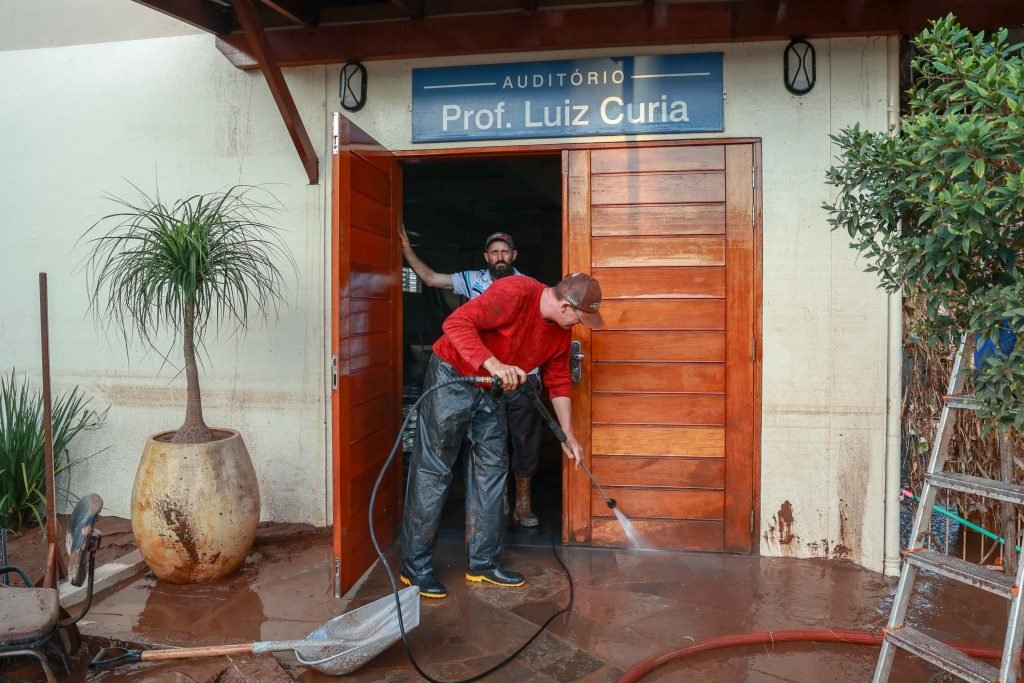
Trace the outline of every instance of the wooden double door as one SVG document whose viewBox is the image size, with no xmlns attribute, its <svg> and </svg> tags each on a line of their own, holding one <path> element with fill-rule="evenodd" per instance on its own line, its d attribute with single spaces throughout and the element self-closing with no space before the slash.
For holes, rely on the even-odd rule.
<svg viewBox="0 0 1024 683">
<path fill-rule="evenodd" d="M 617 501 L 650 547 L 715 551 L 752 552 L 758 459 L 757 430 L 756 313 L 760 290 L 755 193 L 756 142 L 588 148 L 563 151 L 563 261 L 565 272 L 590 272 L 603 284 L 605 330 L 574 330 L 584 355 L 582 380 L 573 391 L 574 426 L 594 475 Z M 338 117 L 333 167 L 331 330 L 334 554 L 337 592 L 345 592 L 375 560 L 368 527 L 370 490 L 397 434 L 402 416 L 401 253 L 395 230 L 401 218 L 401 165 L 398 159 L 345 119 Z M 599 545 L 624 545 L 622 530 L 582 471 L 563 469 L 563 541 Z M 400 461 L 386 472 L 374 512 L 377 537 L 385 547 L 396 539 L 403 497 Z"/>
<path fill-rule="evenodd" d="M 589 460 L 592 473 L 631 521 L 646 547 L 748 553 L 754 549 L 759 381 L 756 364 L 760 285 L 757 229 L 755 143 L 628 147 L 574 150 L 563 153 L 565 185 L 564 220 L 565 270 L 589 272 L 602 284 L 604 329 L 574 331 L 584 355 L 582 378 L 573 393 L 574 426 Z M 574 542 L 618 546 L 627 543 L 621 525 L 582 472 L 565 467 L 563 537 Z"/>
</svg>

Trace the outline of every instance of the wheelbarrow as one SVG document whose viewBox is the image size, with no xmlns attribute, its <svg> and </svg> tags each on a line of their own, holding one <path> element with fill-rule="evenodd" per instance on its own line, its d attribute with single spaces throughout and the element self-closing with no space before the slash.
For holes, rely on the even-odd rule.
<svg viewBox="0 0 1024 683">
<path fill-rule="evenodd" d="M 401 638 L 394 595 L 388 595 L 357 609 L 334 618 L 313 631 L 303 640 L 268 641 L 189 648 L 174 648 L 150 650 L 131 650 L 113 647 L 101 649 L 91 661 L 90 668 L 104 670 L 134 663 L 246 654 L 259 654 L 292 650 L 300 663 L 332 676 L 350 674 L 385 650 Z M 407 632 L 419 625 L 420 611 L 419 589 L 413 586 L 402 589 L 399 593 L 403 623 Z"/>
</svg>

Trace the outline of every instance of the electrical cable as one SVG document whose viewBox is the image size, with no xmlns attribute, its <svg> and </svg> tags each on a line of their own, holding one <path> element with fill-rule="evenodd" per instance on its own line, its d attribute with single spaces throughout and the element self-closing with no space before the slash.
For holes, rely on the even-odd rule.
<svg viewBox="0 0 1024 683">
<path fill-rule="evenodd" d="M 620 676 L 616 683 L 636 683 L 648 674 L 666 664 L 700 653 L 732 647 L 789 642 L 832 642 L 881 646 L 884 637 L 881 632 L 857 630 L 819 629 L 821 630 L 799 629 L 800 630 L 768 631 L 720 636 L 679 648 L 675 648 L 658 653 L 636 664 Z M 946 644 L 969 656 L 990 659 L 1002 659 L 1002 650 L 986 646 L 968 645 L 948 641 Z"/>
<path fill-rule="evenodd" d="M 526 642 L 506 658 L 489 669 L 470 678 L 454 681 L 442 681 L 429 676 L 420 666 L 414 656 L 408 641 L 404 623 L 398 585 L 376 537 L 373 515 L 377 493 L 384 477 L 402 443 L 402 435 L 408 426 L 411 417 L 418 409 L 419 404 L 428 395 L 441 388 L 455 384 L 489 384 L 496 387 L 500 387 L 500 379 L 490 377 L 458 377 L 434 385 L 424 391 L 409 410 L 400 428 L 393 447 L 379 473 L 372 489 L 369 506 L 369 529 L 372 542 L 378 556 L 388 576 L 396 602 L 398 623 L 403 644 L 410 661 L 419 675 L 431 683 L 471 683 L 484 678 L 497 671 L 513 661 L 517 657 L 559 616 L 571 612 L 574 602 L 574 586 L 571 573 L 557 552 L 553 535 L 551 539 L 552 552 L 565 573 L 569 586 L 569 598 L 566 606 L 552 614 Z"/>
</svg>

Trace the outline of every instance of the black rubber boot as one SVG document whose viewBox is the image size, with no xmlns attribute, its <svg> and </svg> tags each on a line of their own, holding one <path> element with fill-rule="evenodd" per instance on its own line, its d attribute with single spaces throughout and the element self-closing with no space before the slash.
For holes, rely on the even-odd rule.
<svg viewBox="0 0 1024 683">
<path fill-rule="evenodd" d="M 484 570 L 467 570 L 466 577 L 469 581 L 476 582 L 485 582 L 504 587 L 520 587 L 526 583 L 523 575 L 503 568 L 499 566 L 495 568 Z"/>
<path fill-rule="evenodd" d="M 403 572 L 400 576 L 400 581 L 407 586 L 416 585 L 419 589 L 419 594 L 424 597 L 438 599 L 446 597 L 447 593 L 446 587 L 431 573 L 411 577 Z"/>
</svg>

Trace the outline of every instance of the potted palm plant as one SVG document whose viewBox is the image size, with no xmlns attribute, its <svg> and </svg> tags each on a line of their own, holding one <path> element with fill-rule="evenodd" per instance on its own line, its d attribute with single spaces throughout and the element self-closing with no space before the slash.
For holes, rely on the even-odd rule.
<svg viewBox="0 0 1024 683">
<path fill-rule="evenodd" d="M 184 421 L 176 430 L 159 432 L 148 437 L 134 481 L 131 504 L 131 519 L 134 538 L 148 566 L 159 579 L 174 583 L 206 582 L 230 574 L 242 564 L 252 544 L 259 520 L 260 498 L 255 471 L 241 435 L 233 429 L 209 427 L 204 419 L 196 355 L 207 334 L 228 323 L 230 334 L 246 330 L 252 313 L 265 319 L 278 311 L 284 279 L 276 262 L 293 263 L 275 228 L 265 222 L 276 204 L 259 188 L 236 186 L 224 192 L 194 195 L 168 204 L 139 190 L 136 201 L 109 196 L 122 209 L 99 220 L 85 235 L 90 250 L 85 262 L 91 307 L 100 326 L 119 331 L 128 349 L 134 339 L 153 349 L 164 343 L 182 350 L 187 392 Z"/>
</svg>

